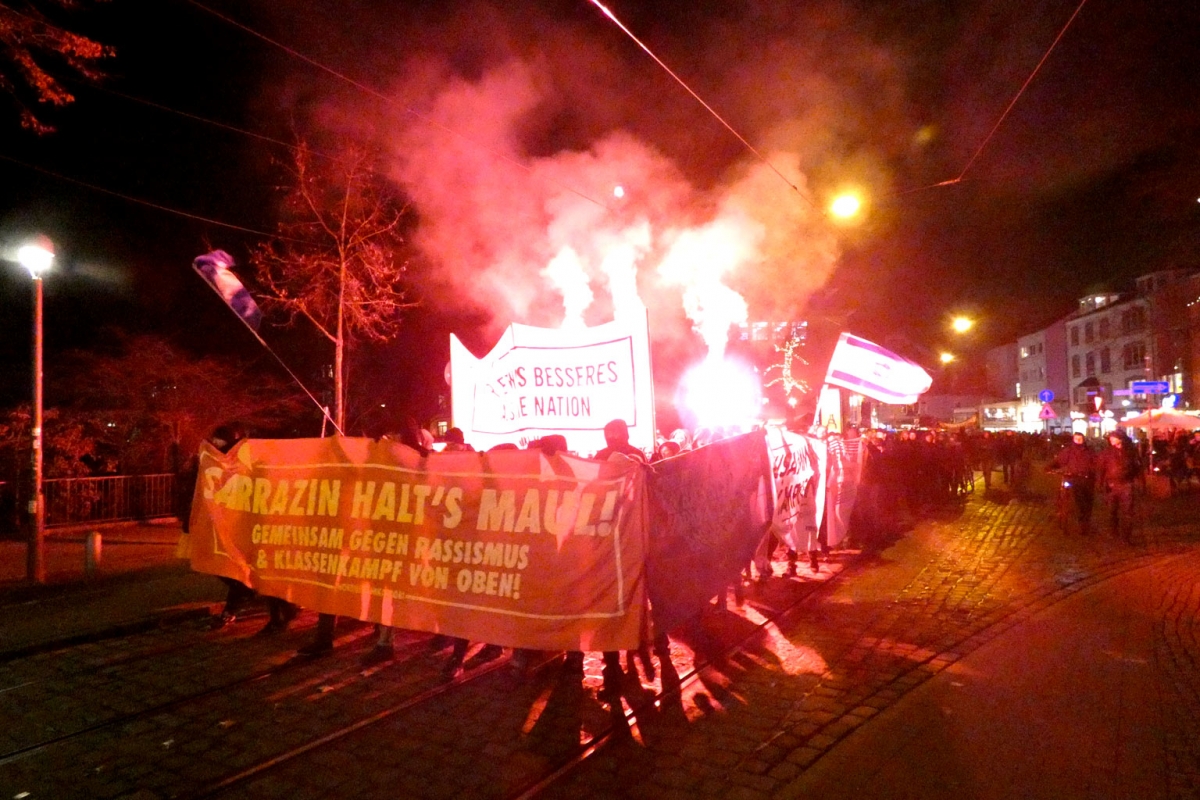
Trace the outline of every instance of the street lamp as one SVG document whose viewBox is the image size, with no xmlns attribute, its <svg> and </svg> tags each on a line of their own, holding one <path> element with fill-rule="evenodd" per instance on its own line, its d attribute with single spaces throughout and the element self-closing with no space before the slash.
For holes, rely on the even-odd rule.
<svg viewBox="0 0 1200 800">
<path fill-rule="evenodd" d="M 46 582 L 44 550 L 45 506 L 42 487 L 43 447 L 43 303 L 42 274 L 50 268 L 54 260 L 53 244 L 45 236 L 39 236 L 35 241 L 19 248 L 17 252 L 17 261 L 30 272 L 34 287 L 33 352 L 33 381 L 34 387 L 32 429 L 32 487 L 28 509 L 30 516 L 30 530 L 27 551 L 27 578 L 38 583 Z"/>
<path fill-rule="evenodd" d="M 971 330 L 974 325 L 974 321 L 970 318 L 965 316 L 957 316 L 952 320 L 951 327 L 957 333 L 965 333 Z"/>
<path fill-rule="evenodd" d="M 862 207 L 862 198 L 855 192 L 848 191 L 840 194 L 835 197 L 830 204 L 829 211 L 835 218 L 842 220 L 849 220 L 857 216 Z"/>
</svg>

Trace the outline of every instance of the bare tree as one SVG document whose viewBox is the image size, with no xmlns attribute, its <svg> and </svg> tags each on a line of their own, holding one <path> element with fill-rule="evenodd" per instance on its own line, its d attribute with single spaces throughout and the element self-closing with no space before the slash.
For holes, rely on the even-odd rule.
<svg viewBox="0 0 1200 800">
<path fill-rule="evenodd" d="M 73 102 L 74 97 L 51 73 L 49 65 L 60 64 L 72 73 L 93 80 L 101 76 L 93 66 L 101 60 L 114 54 L 113 49 L 56 25 L 46 17 L 32 0 L 6 0 L 0 3 L 0 88 L 16 105 L 22 126 L 39 134 L 53 131 L 52 127 L 42 122 L 30 108 L 29 101 L 59 106 Z M 80 4 L 74 0 L 45 0 L 39 5 L 54 5 L 66 9 L 78 8 Z"/>
<path fill-rule="evenodd" d="M 302 142 L 287 167 L 290 180 L 285 190 L 276 237 L 256 247 L 250 258 L 266 306 L 284 310 L 290 323 L 300 316 L 307 318 L 334 346 L 334 420 L 341 431 L 346 429 L 345 353 L 351 340 L 387 341 L 398 332 L 402 310 L 415 304 L 406 300 L 404 281 L 406 266 L 396 259 L 403 242 L 400 228 L 406 209 L 386 181 L 375 170 L 370 152 L 362 148 L 348 148 L 333 156 L 317 155 Z"/>
</svg>

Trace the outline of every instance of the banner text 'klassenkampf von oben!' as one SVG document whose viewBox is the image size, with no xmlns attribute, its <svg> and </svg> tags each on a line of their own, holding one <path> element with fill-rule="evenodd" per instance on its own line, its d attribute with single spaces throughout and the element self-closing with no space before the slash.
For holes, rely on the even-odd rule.
<svg viewBox="0 0 1200 800">
<path fill-rule="evenodd" d="M 211 545 L 192 548 L 196 568 L 244 580 L 260 590 L 320 610 L 411 628 L 452 632 L 485 641 L 531 647 L 573 647 L 624 636 L 640 623 L 643 542 L 640 471 L 632 464 L 605 464 L 526 451 L 439 454 L 424 458 L 395 443 L 345 439 L 320 440 L 250 440 L 227 456 L 205 449 L 194 507 L 193 534 Z"/>
</svg>

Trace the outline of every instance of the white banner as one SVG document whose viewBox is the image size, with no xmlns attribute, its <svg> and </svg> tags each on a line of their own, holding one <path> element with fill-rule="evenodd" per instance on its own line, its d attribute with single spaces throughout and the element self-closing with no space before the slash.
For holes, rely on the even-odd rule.
<svg viewBox="0 0 1200 800">
<path fill-rule="evenodd" d="M 512 323 L 489 353 L 478 359 L 451 334 L 451 389 L 453 423 L 464 431 L 466 442 L 481 451 L 504 442 L 525 446 L 528 442 L 549 434 L 565 435 L 570 450 L 585 457 L 605 447 L 602 427 L 612 419 L 623 419 L 629 426 L 631 444 L 649 452 L 654 447 L 653 391 L 646 315 L 620 320 L 596 327 L 577 329 L 546 329 Z"/>
<path fill-rule="evenodd" d="M 767 443 L 776 493 L 776 501 L 772 529 L 791 549 L 803 554 L 818 549 L 817 539 L 826 505 L 826 443 L 819 439 L 773 427 L 767 429 Z"/>
<path fill-rule="evenodd" d="M 862 465 L 862 443 L 860 438 L 846 439 L 840 436 L 831 436 L 827 443 L 826 533 L 828 547 L 835 548 L 843 542 L 847 535 L 861 477 Z"/>
</svg>

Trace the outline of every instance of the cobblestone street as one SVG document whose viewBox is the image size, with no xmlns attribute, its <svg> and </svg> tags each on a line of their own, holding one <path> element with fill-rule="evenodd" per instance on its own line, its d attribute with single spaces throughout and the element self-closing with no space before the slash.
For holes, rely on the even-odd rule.
<svg viewBox="0 0 1200 800">
<path fill-rule="evenodd" d="M 6 797 L 497 797 L 1140 797 L 1185 798 L 1200 795 L 1200 677 L 1196 619 L 1200 604 L 1200 531 L 1195 524 L 1145 526 L 1132 546 L 1104 534 L 1086 538 L 1059 533 L 1046 504 L 980 492 L 961 507 L 924 521 L 882 553 L 835 552 L 816 574 L 782 577 L 749 588 L 743 606 L 709 610 L 699 627 L 672 639 L 672 669 L 628 677 L 619 708 L 599 698 L 600 654 L 589 654 L 583 678 L 563 673 L 560 656 L 546 654 L 524 678 L 514 675 L 506 656 L 488 660 L 476 649 L 463 679 L 445 684 L 425 633 L 400 637 L 395 661 L 363 669 L 359 659 L 372 640 L 370 626 L 345 626 L 333 656 L 310 662 L 290 658 L 309 635 L 310 615 L 284 637 L 254 637 L 261 619 L 211 633 L 195 621 L 0 663 L 0 713 L 10 722 L 0 733 L 0 788 Z"/>
</svg>

